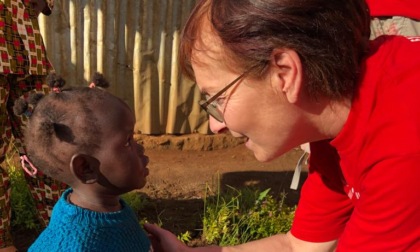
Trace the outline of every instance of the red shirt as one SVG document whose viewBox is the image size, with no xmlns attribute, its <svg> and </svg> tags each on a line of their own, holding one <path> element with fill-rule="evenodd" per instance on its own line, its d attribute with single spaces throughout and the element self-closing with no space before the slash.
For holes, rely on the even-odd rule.
<svg viewBox="0 0 420 252">
<path fill-rule="evenodd" d="M 372 42 L 372 53 L 367 60 L 359 91 L 355 96 L 348 119 L 343 129 L 334 140 L 311 143 L 311 153 L 309 175 L 301 191 L 301 197 L 291 231 L 294 236 L 303 240 L 314 242 L 323 242 L 338 239 L 337 251 L 420 251 L 420 77 L 420 37 L 411 38 L 384 36 Z"/>
<path fill-rule="evenodd" d="M 366 0 L 370 10 L 371 16 L 375 17 L 386 16 L 401 16 L 410 18 L 420 20 L 420 0 Z"/>
</svg>

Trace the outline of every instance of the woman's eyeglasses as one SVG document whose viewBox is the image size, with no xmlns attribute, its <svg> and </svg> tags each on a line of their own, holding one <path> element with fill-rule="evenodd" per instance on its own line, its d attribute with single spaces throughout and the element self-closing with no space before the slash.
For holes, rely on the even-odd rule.
<svg viewBox="0 0 420 252">
<path fill-rule="evenodd" d="M 234 80 L 230 83 L 228 84 L 221 90 L 211 97 L 207 96 L 206 95 L 206 100 L 201 100 L 200 99 L 199 104 L 203 110 L 204 110 L 211 116 L 218 121 L 223 123 L 224 121 L 224 117 L 222 112 L 217 108 L 217 104 L 216 100 L 231 87 L 235 84 L 251 71 L 255 66 L 250 68 L 239 76 Z"/>
</svg>

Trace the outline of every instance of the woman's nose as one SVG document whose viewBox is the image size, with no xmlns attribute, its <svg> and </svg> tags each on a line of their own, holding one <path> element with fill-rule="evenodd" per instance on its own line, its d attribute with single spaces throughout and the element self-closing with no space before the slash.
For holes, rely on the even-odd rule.
<svg viewBox="0 0 420 252">
<path fill-rule="evenodd" d="M 209 119 L 210 129 L 213 133 L 217 134 L 225 132 L 227 129 L 226 124 L 224 122 L 220 122 L 215 119 L 214 118 L 210 116 Z"/>
</svg>

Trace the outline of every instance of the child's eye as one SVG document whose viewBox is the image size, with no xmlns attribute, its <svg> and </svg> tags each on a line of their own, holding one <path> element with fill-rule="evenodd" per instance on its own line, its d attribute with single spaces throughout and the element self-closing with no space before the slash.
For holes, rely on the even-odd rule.
<svg viewBox="0 0 420 252">
<path fill-rule="evenodd" d="M 133 138 L 131 135 L 127 140 L 124 146 L 125 147 L 130 147 L 132 144 Z"/>
</svg>

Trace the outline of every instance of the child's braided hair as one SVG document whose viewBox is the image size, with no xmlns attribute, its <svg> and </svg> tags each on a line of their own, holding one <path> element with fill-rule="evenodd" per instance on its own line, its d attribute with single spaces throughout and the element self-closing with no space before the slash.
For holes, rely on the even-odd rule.
<svg viewBox="0 0 420 252">
<path fill-rule="evenodd" d="M 53 74 L 48 76 L 47 80 L 50 87 L 57 89 L 47 95 L 37 94 L 33 94 L 26 99 L 19 99 L 14 106 L 14 112 L 18 115 L 27 115 L 29 119 L 25 134 L 25 139 L 27 150 L 27 154 L 31 162 L 45 173 L 50 176 L 61 180 L 67 183 L 65 176 L 61 167 L 65 167 L 69 165 L 72 153 L 78 152 L 93 155 L 100 145 L 102 135 L 101 126 L 97 122 L 95 109 L 97 109 L 98 105 L 110 98 L 111 94 L 100 88 L 79 87 L 63 89 L 65 81 L 59 76 Z M 94 82 L 96 87 L 104 87 L 101 83 L 105 83 L 106 88 L 109 84 L 100 73 L 95 73 L 94 78 L 90 83 Z"/>
</svg>

